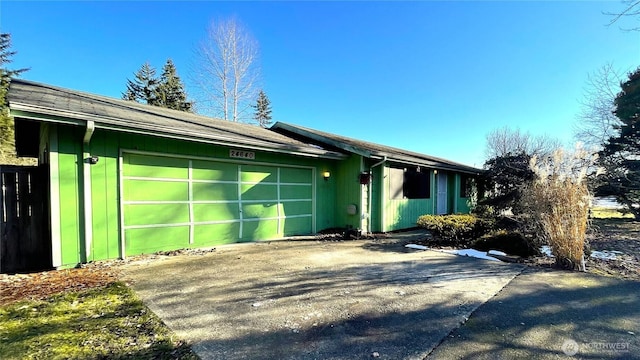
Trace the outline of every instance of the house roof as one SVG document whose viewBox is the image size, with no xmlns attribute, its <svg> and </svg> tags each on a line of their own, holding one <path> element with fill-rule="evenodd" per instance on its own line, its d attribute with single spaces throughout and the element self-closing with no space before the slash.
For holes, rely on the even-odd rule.
<svg viewBox="0 0 640 360">
<path fill-rule="evenodd" d="M 342 153 L 317 147 L 271 130 L 252 125 L 220 120 L 194 114 L 81 92 L 29 81 L 13 79 L 7 96 L 12 115 L 17 119 L 23 119 L 83 126 L 89 121 L 94 121 L 95 128 L 120 131 L 215 144 L 309 156 L 340 159 L 345 157 Z"/>
<path fill-rule="evenodd" d="M 271 130 L 293 137 L 301 141 L 307 141 L 326 148 L 349 152 L 361 155 L 368 158 L 377 159 L 385 159 L 390 162 L 422 166 L 436 169 L 451 170 L 472 174 L 480 174 L 483 170 L 477 168 L 440 158 L 383 145 L 372 143 L 308 128 L 296 125 L 280 122 L 278 122 L 271 127 Z"/>
</svg>

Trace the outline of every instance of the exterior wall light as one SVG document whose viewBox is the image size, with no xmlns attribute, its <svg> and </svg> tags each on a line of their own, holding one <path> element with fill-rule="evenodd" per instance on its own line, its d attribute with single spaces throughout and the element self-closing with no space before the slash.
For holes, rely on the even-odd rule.
<svg viewBox="0 0 640 360">
<path fill-rule="evenodd" d="M 438 171 L 436 170 L 434 170 L 434 174 L 437 175 L 438 173 Z"/>
<path fill-rule="evenodd" d="M 324 171 L 323 173 L 323 177 L 326 182 L 330 177 L 331 175 L 329 171 Z"/>
</svg>

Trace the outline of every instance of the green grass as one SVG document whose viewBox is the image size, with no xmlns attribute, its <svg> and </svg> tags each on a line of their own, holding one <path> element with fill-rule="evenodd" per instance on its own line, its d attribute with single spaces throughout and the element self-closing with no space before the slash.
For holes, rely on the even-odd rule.
<svg viewBox="0 0 640 360">
<path fill-rule="evenodd" d="M 616 219 L 629 218 L 634 219 L 633 215 L 629 213 L 625 214 L 621 213 L 617 209 L 607 208 L 603 208 L 595 207 L 591 209 L 591 217 L 597 219 Z"/>
<path fill-rule="evenodd" d="M 107 358 L 130 359 L 198 359 L 187 345 L 175 338 L 171 331 L 147 308 L 127 286 L 122 283 L 113 283 L 107 287 L 77 292 L 72 292 L 56 295 L 41 301 L 23 301 L 0 307 L 0 359 L 94 359 Z"/>
</svg>

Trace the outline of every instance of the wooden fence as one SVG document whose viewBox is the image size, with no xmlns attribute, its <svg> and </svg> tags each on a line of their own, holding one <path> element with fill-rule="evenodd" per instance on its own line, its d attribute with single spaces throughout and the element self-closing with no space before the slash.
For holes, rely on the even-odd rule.
<svg viewBox="0 0 640 360">
<path fill-rule="evenodd" d="M 19 166 L 7 166 L 1 165 L 0 170 L 0 273 L 6 273 L 27 272 L 47 269 L 51 268 L 51 246 L 48 216 L 48 172 L 46 166 L 33 167 Z"/>
</svg>

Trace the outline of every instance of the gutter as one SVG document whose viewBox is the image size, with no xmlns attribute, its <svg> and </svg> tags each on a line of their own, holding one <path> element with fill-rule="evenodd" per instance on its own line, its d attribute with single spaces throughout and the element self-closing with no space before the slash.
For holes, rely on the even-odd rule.
<svg viewBox="0 0 640 360">
<path fill-rule="evenodd" d="M 93 161 L 90 152 L 90 142 L 95 129 L 95 122 L 92 120 L 87 120 L 85 133 L 83 137 L 83 153 L 82 157 L 83 175 L 83 197 L 84 219 L 84 233 L 85 255 L 85 262 L 90 261 L 93 234 L 92 233 L 92 206 L 91 183 L 91 165 Z"/>
<path fill-rule="evenodd" d="M 387 161 L 387 157 L 388 156 L 384 155 L 383 159 L 369 167 L 370 181 L 368 186 L 367 209 L 367 214 L 368 218 L 367 225 L 367 233 L 371 233 L 372 210 L 372 200 L 371 198 L 372 192 L 373 170 L 374 168 L 383 164 Z M 381 219 L 384 217 L 382 213 Z"/>
</svg>

